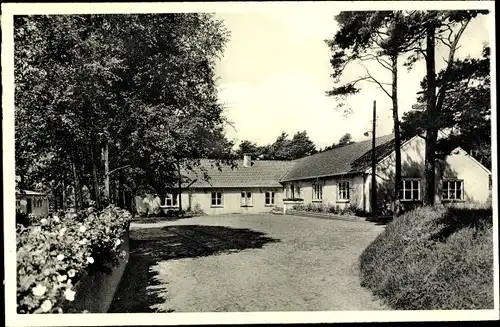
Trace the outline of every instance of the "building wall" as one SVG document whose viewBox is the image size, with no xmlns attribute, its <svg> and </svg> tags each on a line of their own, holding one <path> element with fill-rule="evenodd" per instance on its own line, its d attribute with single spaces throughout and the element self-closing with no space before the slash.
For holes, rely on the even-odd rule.
<svg viewBox="0 0 500 327">
<path fill-rule="evenodd" d="M 196 189 L 184 192 L 182 195 L 182 202 L 183 208 L 188 209 L 189 204 L 193 210 L 197 206 L 207 214 L 212 215 L 238 213 L 257 213 L 270 212 L 275 206 L 282 206 L 283 195 L 284 193 L 282 188 L 225 188 L 221 189 Z M 211 193 L 214 191 L 218 191 L 222 192 L 222 197 L 223 205 L 219 207 L 212 206 L 211 197 Z M 241 192 L 243 191 L 252 193 L 252 204 L 249 206 L 241 206 Z M 275 205 L 265 205 L 265 191 L 275 191 Z M 191 201 L 189 198 L 191 195 Z"/>
<path fill-rule="evenodd" d="M 435 202 L 442 203 L 442 179 L 460 179 L 464 181 L 464 202 L 476 202 L 484 205 L 488 200 L 490 196 L 489 181 L 490 172 L 479 164 L 476 160 L 469 156 L 465 151 L 461 150 L 454 154 L 448 155 L 443 163 L 436 165 L 436 177 Z M 401 154 L 402 168 L 402 177 L 420 179 L 420 194 L 423 194 L 422 190 L 424 186 L 425 144 L 425 140 L 420 137 L 415 137 L 405 144 L 402 148 Z M 393 153 L 377 163 L 376 176 L 378 189 L 378 193 L 389 192 L 393 189 L 395 174 L 395 154 Z M 366 176 L 364 189 L 367 211 L 371 211 L 370 197 L 371 187 L 371 168 Z M 400 202 L 404 205 L 412 204 L 404 201 Z"/>
<path fill-rule="evenodd" d="M 303 199 L 305 205 L 313 203 L 336 206 L 343 208 L 347 206 L 353 206 L 362 209 L 364 204 L 363 193 L 363 179 L 362 175 L 351 175 L 347 176 L 337 176 L 317 179 L 321 183 L 323 183 L 322 200 L 313 200 L 313 184 L 315 184 L 317 180 L 303 180 L 295 182 L 289 182 L 285 183 L 285 188 L 290 188 L 291 184 L 299 185 L 300 189 L 300 194 L 295 194 L 295 196 Z M 339 199 L 338 194 L 338 184 L 345 181 L 345 182 L 349 182 L 349 187 L 350 199 L 346 201 Z"/>
<path fill-rule="evenodd" d="M 35 215 L 46 214 L 49 212 L 49 205 L 48 200 L 46 196 L 36 195 L 16 195 L 16 209 L 26 214 L 28 210 L 27 206 L 29 205 L 27 203 L 28 199 L 31 199 L 31 213 Z M 37 200 L 41 200 L 41 206 L 35 205 Z"/>
<path fill-rule="evenodd" d="M 489 200 L 491 192 L 490 183 L 489 181 L 491 173 L 481 166 L 478 162 L 463 151 L 459 151 L 458 153 L 447 156 L 446 161 L 446 165 L 442 174 L 443 179 L 460 179 L 464 181 L 464 198 L 465 202 L 482 204 L 486 204 Z M 437 185 L 441 192 L 442 186 L 442 182 Z"/>
<path fill-rule="evenodd" d="M 401 148 L 401 169 L 403 178 L 416 178 L 423 179 L 425 158 L 425 140 L 421 137 L 414 137 L 404 144 Z M 376 166 L 377 196 L 384 199 L 385 204 L 390 207 L 394 193 L 395 169 L 395 152 L 379 161 Z M 365 211 L 371 212 L 371 179 L 372 181 L 371 169 L 368 169 L 364 183 Z M 422 182 L 419 185 L 423 186 Z"/>
</svg>

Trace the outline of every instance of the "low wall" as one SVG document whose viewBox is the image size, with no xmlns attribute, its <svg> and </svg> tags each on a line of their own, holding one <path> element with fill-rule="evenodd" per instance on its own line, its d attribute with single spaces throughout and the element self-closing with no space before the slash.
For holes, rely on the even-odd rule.
<svg viewBox="0 0 500 327">
<path fill-rule="evenodd" d="M 111 274 L 100 272 L 88 276 L 77 283 L 76 290 L 75 300 L 72 305 L 72 309 L 78 312 L 82 312 L 85 310 L 91 313 L 106 313 L 110 306 L 117 288 L 124 272 L 129 259 L 129 230 L 127 229 L 122 238 L 124 242 L 120 246 L 119 252 L 125 251 L 126 255 L 125 258 L 119 258 L 119 264 L 113 267 Z"/>
</svg>

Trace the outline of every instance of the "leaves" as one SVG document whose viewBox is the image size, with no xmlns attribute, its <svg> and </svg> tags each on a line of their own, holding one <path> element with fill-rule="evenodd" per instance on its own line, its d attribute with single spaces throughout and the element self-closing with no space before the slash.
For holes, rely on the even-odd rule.
<svg viewBox="0 0 500 327">
<path fill-rule="evenodd" d="M 222 114 L 224 108 L 218 103 L 214 63 L 221 55 L 229 35 L 222 23 L 209 14 L 192 14 L 102 15 L 15 16 L 16 130 L 16 169 L 18 174 L 27 177 L 26 182 L 29 187 L 41 181 L 47 189 L 65 181 L 66 185 L 74 183 L 72 167 L 74 163 L 82 185 L 94 185 L 93 167 L 97 172 L 97 180 L 104 180 L 103 162 L 98 158 L 105 143 L 109 145 L 110 170 L 127 166 L 121 173 L 121 186 L 129 189 L 152 188 L 160 192 L 175 179 L 174 165 L 178 159 L 193 161 L 201 157 L 225 157 L 233 146 L 224 136 L 225 119 Z"/>
</svg>

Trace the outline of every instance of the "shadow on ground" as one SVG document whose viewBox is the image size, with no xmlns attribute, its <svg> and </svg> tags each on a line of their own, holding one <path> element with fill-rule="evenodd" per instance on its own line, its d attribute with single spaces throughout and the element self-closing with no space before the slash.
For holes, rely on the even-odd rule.
<svg viewBox="0 0 500 327">
<path fill-rule="evenodd" d="M 279 242 L 278 239 L 266 237 L 264 233 L 248 229 L 237 229 L 220 226 L 181 225 L 153 228 L 143 228 L 130 231 L 130 255 L 128 264 L 108 312 L 114 313 L 133 312 L 156 312 L 151 306 L 166 301 L 147 287 L 159 285 L 154 277 L 155 273 L 149 269 L 161 261 L 200 257 L 232 252 L 236 252 L 247 249 L 258 249 L 268 243 Z"/>
</svg>

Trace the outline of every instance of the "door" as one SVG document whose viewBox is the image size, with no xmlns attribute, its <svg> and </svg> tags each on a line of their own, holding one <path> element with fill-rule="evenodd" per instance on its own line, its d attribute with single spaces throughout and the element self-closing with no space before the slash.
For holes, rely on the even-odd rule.
<svg viewBox="0 0 500 327">
<path fill-rule="evenodd" d="M 27 198 L 26 211 L 27 215 L 28 214 L 32 213 L 32 200 L 31 198 Z"/>
</svg>

